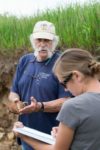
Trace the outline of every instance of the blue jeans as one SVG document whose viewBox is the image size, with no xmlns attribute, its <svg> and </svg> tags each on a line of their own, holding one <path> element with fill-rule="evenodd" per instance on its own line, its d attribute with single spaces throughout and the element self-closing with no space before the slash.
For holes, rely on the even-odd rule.
<svg viewBox="0 0 100 150">
<path fill-rule="evenodd" d="M 25 143 L 26 142 L 21 141 L 21 144 L 22 150 L 34 150 L 32 147 Z"/>
</svg>

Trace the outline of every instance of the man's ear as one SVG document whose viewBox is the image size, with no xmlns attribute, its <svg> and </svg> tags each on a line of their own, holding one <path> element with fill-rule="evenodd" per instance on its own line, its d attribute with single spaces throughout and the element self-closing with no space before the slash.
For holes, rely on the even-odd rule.
<svg viewBox="0 0 100 150">
<path fill-rule="evenodd" d="M 76 81 L 81 82 L 83 79 L 83 74 L 80 72 L 76 70 L 74 71 L 73 72 L 73 79 L 78 80 Z"/>
</svg>

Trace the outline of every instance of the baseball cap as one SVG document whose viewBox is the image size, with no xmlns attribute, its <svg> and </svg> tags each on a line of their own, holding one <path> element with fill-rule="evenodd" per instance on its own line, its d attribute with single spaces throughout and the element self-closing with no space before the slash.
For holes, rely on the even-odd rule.
<svg viewBox="0 0 100 150">
<path fill-rule="evenodd" d="M 33 32 L 32 34 L 34 39 L 40 38 L 45 39 L 53 40 L 56 35 L 55 28 L 54 24 L 50 22 L 46 21 L 40 21 L 36 23 L 34 27 Z"/>
</svg>

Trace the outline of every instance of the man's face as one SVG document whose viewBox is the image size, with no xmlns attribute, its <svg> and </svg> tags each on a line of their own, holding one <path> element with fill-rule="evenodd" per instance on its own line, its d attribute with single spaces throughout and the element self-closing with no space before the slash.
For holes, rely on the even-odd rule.
<svg viewBox="0 0 100 150">
<path fill-rule="evenodd" d="M 42 60 L 44 60 L 48 58 L 48 55 L 51 55 L 49 53 L 51 52 L 52 54 L 52 42 L 53 44 L 52 40 L 44 39 L 42 39 L 38 38 L 40 39 L 35 39 L 34 43 L 35 42 L 36 51 L 38 51 L 38 56 L 36 57 L 38 57 Z"/>
</svg>

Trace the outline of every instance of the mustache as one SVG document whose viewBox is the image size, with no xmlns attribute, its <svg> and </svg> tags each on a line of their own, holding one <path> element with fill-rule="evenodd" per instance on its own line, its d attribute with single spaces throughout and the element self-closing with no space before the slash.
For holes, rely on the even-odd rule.
<svg viewBox="0 0 100 150">
<path fill-rule="evenodd" d="M 38 47 L 40 48 L 35 48 L 34 56 L 35 54 L 36 58 L 39 54 L 39 53 L 44 51 L 45 53 L 45 50 L 48 54 L 48 58 L 50 58 L 52 55 L 52 50 L 46 47 Z"/>
<path fill-rule="evenodd" d="M 46 47 L 42 48 L 41 46 L 39 49 L 38 47 L 38 52 L 43 51 L 48 51 L 50 50 Z"/>
</svg>

